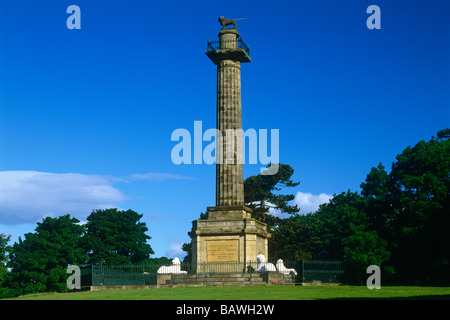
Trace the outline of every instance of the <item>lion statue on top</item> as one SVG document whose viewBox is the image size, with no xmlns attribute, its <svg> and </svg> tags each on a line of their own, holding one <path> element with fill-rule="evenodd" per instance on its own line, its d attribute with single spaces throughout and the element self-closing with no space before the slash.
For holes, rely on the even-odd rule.
<svg viewBox="0 0 450 320">
<path fill-rule="evenodd" d="M 231 29 L 237 29 L 236 21 L 233 19 L 226 19 L 225 17 L 221 16 L 218 19 L 219 22 L 225 30 L 226 26 L 232 25 L 235 26 Z"/>
</svg>

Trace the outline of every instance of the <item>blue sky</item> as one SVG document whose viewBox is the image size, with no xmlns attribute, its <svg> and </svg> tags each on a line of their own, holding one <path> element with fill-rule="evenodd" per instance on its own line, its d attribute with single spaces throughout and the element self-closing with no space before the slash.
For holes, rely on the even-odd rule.
<svg viewBox="0 0 450 320">
<path fill-rule="evenodd" d="M 180 245 L 189 241 L 190 223 L 215 202 L 215 165 L 174 165 L 170 153 L 176 143 L 170 140 L 173 131 L 181 127 L 193 132 L 194 121 L 202 121 L 203 130 L 215 127 L 216 97 L 216 68 L 204 54 L 208 37 L 215 41 L 220 27 L 217 17 L 249 18 L 238 22 L 238 29 L 250 49 L 252 63 L 242 65 L 243 129 L 280 129 L 280 162 L 290 164 L 295 170 L 294 178 L 302 183 L 292 191 L 305 214 L 334 194 L 350 189 L 356 192 L 371 168 L 381 162 L 389 169 L 397 154 L 409 145 L 428 139 L 450 124 L 449 1 L 363 1 L 149 1 L 135 0 L 119 1 L 18 1 L 0 2 L 0 232 L 11 234 L 13 242 L 25 232 L 31 232 L 42 217 L 69 213 L 82 221 L 93 209 L 107 207 L 130 208 L 144 215 L 155 256 L 181 256 Z M 81 8 L 81 30 L 68 30 L 66 8 L 73 3 Z M 368 30 L 366 8 L 373 3 L 381 8 L 381 30 Z M 262 164 L 244 166 L 245 177 L 259 173 Z"/>
</svg>

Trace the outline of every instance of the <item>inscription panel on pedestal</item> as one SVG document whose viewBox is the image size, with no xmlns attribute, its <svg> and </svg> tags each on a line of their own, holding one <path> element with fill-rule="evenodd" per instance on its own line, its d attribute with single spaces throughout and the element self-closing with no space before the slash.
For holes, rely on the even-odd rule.
<svg viewBox="0 0 450 320">
<path fill-rule="evenodd" d="M 206 241 L 207 262 L 235 262 L 239 261 L 239 240 L 212 240 Z"/>
</svg>

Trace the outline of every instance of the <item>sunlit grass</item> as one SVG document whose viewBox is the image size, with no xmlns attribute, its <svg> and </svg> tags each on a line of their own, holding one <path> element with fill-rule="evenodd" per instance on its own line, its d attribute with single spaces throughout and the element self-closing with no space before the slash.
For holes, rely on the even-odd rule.
<svg viewBox="0 0 450 320">
<path fill-rule="evenodd" d="M 94 291 L 88 291 L 69 293 L 45 293 L 22 296 L 15 299 L 46 300 L 309 300 L 332 299 L 450 299 L 450 287 L 410 287 L 402 286 L 392 287 L 386 286 L 379 289 L 370 290 L 365 286 L 287 286 L 249 286 L 247 287 L 188 287 L 166 288 L 138 289 L 125 289 Z"/>
</svg>

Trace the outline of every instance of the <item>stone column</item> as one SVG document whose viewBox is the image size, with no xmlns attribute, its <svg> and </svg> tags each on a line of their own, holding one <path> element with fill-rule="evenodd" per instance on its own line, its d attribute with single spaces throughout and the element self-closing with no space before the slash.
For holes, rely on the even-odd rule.
<svg viewBox="0 0 450 320">
<path fill-rule="evenodd" d="M 267 240 L 270 236 L 266 224 L 251 218 L 251 209 L 244 205 L 243 155 L 242 144 L 241 85 L 241 63 L 251 62 L 248 47 L 242 42 L 236 28 L 228 28 L 224 27 L 219 31 L 219 42 L 208 42 L 208 49 L 205 53 L 217 67 L 217 127 L 218 131 L 216 146 L 216 206 L 207 208 L 208 218 L 193 221 L 191 233 L 192 241 L 192 260 L 195 272 L 205 272 L 199 266 L 210 263 L 242 262 L 243 272 L 249 262 L 255 263 L 257 255 L 261 252 L 267 256 Z"/>
<path fill-rule="evenodd" d="M 219 40 L 216 48 L 209 47 L 206 54 L 217 67 L 217 121 L 218 137 L 216 141 L 216 207 L 208 207 L 211 219 L 236 218 L 247 218 L 250 210 L 244 206 L 243 154 L 242 145 L 241 76 L 241 62 L 251 62 L 248 52 L 248 47 L 240 47 L 240 35 L 235 28 L 222 28 L 219 33 Z"/>
<path fill-rule="evenodd" d="M 216 156 L 217 161 L 216 166 L 216 206 L 239 206 L 244 205 L 242 139 L 241 94 L 241 82 L 240 67 L 242 58 L 234 54 L 238 49 L 238 42 L 239 34 L 236 29 L 224 29 L 219 32 L 219 51 L 223 53 L 218 57 L 216 62 L 217 68 L 217 128 L 221 134 L 222 138 L 217 141 Z"/>
<path fill-rule="evenodd" d="M 217 128 L 222 135 L 222 141 L 217 142 L 216 154 L 221 161 L 217 161 L 216 168 L 216 206 L 229 206 L 244 205 L 242 142 L 241 91 L 240 68 L 240 61 L 226 60 L 221 60 L 217 66 Z"/>
</svg>

